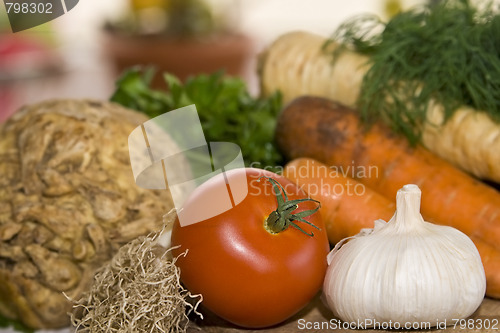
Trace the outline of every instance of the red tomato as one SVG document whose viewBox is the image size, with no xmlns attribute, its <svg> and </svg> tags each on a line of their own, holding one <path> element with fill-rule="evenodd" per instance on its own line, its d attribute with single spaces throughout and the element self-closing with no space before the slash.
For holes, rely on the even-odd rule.
<svg viewBox="0 0 500 333">
<path fill-rule="evenodd" d="M 292 226 L 279 233 L 270 233 L 264 226 L 269 215 L 277 209 L 277 199 L 272 182 L 265 178 L 258 179 L 263 176 L 272 178 L 283 186 L 290 200 L 307 198 L 306 194 L 288 179 L 268 171 L 249 168 L 227 171 L 228 184 L 237 173 L 246 172 L 248 188 L 248 194 L 242 202 L 226 212 L 198 223 L 181 227 L 177 219 L 172 229 L 172 246 L 181 246 L 172 253 L 177 256 L 189 249 L 186 257 L 180 256 L 176 263 L 181 270 L 181 280 L 190 292 L 203 295 L 203 305 L 214 313 L 230 322 L 243 327 L 256 328 L 271 326 L 280 323 L 295 314 L 307 304 L 319 290 L 323 282 L 327 266 L 326 257 L 329 251 L 329 244 L 323 223 L 318 212 L 304 218 L 319 228 L 319 230 L 303 222 L 293 221 L 305 231 L 314 235 L 308 235 Z M 200 186 L 186 202 L 183 209 L 188 210 L 198 210 L 197 199 L 201 197 L 212 196 L 213 185 L 225 180 L 220 174 Z M 309 201 L 299 203 L 294 213 L 317 208 L 319 203 Z"/>
</svg>

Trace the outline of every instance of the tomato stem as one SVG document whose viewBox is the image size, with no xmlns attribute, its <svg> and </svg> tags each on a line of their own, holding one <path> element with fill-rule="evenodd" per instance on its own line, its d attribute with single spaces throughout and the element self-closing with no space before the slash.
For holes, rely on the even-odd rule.
<svg viewBox="0 0 500 333">
<path fill-rule="evenodd" d="M 273 178 L 262 176 L 259 181 L 263 178 L 267 179 L 273 186 L 273 189 L 276 196 L 278 206 L 276 210 L 272 212 L 267 218 L 264 224 L 267 231 L 273 234 L 276 234 L 285 230 L 290 226 L 294 227 L 303 233 L 309 236 L 314 236 L 313 232 L 308 233 L 293 221 L 299 221 L 307 224 L 319 230 L 321 229 L 304 218 L 318 211 L 321 206 L 321 202 L 310 198 L 291 200 L 289 200 L 283 186 Z M 293 212 L 299 207 L 299 203 L 310 201 L 317 203 L 318 205 L 315 209 L 305 210 L 294 214 Z"/>
</svg>

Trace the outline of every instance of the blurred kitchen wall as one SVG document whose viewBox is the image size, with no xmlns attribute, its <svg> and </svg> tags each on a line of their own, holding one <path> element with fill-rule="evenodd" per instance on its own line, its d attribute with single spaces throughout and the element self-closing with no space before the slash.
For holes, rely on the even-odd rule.
<svg viewBox="0 0 500 333">
<path fill-rule="evenodd" d="M 286 31 L 301 29 L 328 35 L 344 20 L 354 15 L 365 13 L 374 13 L 385 18 L 387 5 L 391 3 L 397 3 L 404 9 L 426 1 L 424 0 L 352 0 L 346 1 L 328 0 L 204 0 L 213 7 L 216 12 L 223 12 L 226 8 L 230 8 L 234 28 L 250 33 L 262 43 L 267 43 Z M 56 21 L 56 25 L 61 29 L 61 33 L 67 41 L 71 41 L 76 36 L 86 43 L 94 43 L 98 37 L 100 26 L 104 20 L 119 18 L 127 9 L 128 0 L 80 0 L 77 8 Z"/>
<path fill-rule="evenodd" d="M 3 31 L 4 36 L 12 35 L 49 38 L 51 41 L 48 46 L 52 52 L 58 54 L 55 58 L 59 71 L 11 79 L 0 80 L 0 122 L 22 105 L 52 98 L 86 98 L 107 99 L 113 91 L 113 82 L 118 77 L 107 55 L 103 41 L 102 28 L 104 22 L 116 20 L 128 11 L 129 0 L 80 0 L 76 7 L 65 15 L 38 29 L 13 34 L 8 31 Z M 404 8 L 419 3 L 424 0 L 352 0 L 348 1 L 318 0 L 205 0 L 212 6 L 215 13 L 223 13 L 228 16 L 229 23 L 232 28 L 251 37 L 254 42 L 253 55 L 248 62 L 248 70 L 244 76 L 248 83 L 252 92 L 258 93 L 257 77 L 254 69 L 257 54 L 282 33 L 299 29 L 314 32 L 328 36 L 344 20 L 354 15 L 365 13 L 374 13 L 382 16 L 386 15 L 388 5 L 396 5 Z M 1 4 L 0 11 L 5 23 L 5 13 Z M 0 51 L 2 46 L 0 38 Z"/>
</svg>

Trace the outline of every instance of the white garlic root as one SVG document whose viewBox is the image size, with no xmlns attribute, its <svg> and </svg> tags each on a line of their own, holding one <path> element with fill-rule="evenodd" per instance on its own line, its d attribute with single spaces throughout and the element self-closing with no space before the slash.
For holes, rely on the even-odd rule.
<svg viewBox="0 0 500 333">
<path fill-rule="evenodd" d="M 481 259 L 473 242 L 463 233 L 451 227 L 432 224 L 424 221 L 420 213 L 420 202 L 421 192 L 417 185 L 406 185 L 397 192 L 397 211 L 388 223 L 379 220 L 373 229 L 365 230 L 342 245 L 343 241 L 330 253 L 328 259 L 329 265 L 323 288 L 324 298 L 334 315 L 346 322 L 367 323 L 387 323 L 404 328 L 409 324 L 429 323 L 430 327 L 442 323 L 452 324 L 454 319 L 461 319 L 470 316 L 480 305 L 485 295 L 486 281 Z"/>
</svg>

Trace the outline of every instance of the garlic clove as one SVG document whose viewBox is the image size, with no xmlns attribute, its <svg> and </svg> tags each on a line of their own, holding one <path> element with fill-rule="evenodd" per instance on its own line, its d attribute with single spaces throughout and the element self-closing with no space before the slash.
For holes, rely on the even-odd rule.
<svg viewBox="0 0 500 333">
<path fill-rule="evenodd" d="M 364 324 L 371 322 L 398 324 L 402 328 L 409 323 L 428 323 L 431 327 L 445 321 L 451 325 L 454 320 L 468 317 L 479 307 L 485 294 L 486 282 L 484 271 L 479 254 L 474 244 L 465 234 L 451 227 L 432 224 L 424 221 L 419 212 L 421 192 L 417 185 L 407 185 L 397 192 L 397 211 L 388 223 L 378 220 L 371 231 L 363 230 L 360 234 L 340 242 L 327 257 L 329 265 L 323 288 L 324 298 L 335 315 L 344 321 Z"/>
</svg>

